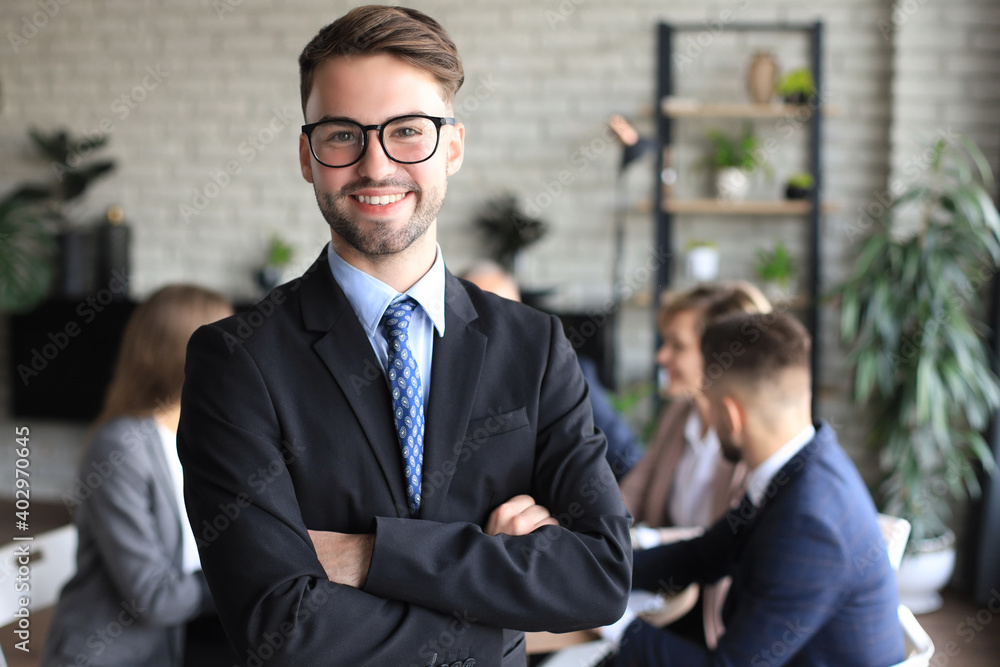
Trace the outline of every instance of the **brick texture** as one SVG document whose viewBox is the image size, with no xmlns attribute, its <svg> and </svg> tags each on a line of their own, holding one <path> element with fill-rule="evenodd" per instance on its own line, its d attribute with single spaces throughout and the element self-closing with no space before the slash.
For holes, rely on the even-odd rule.
<svg viewBox="0 0 1000 667">
<path fill-rule="evenodd" d="M 694 32 L 692 74 L 682 82 L 682 93 L 712 99 L 744 100 L 745 69 L 754 50 L 772 49 L 782 68 L 805 65 L 805 45 L 799 38 L 737 34 L 714 28 L 722 21 L 826 20 L 825 67 L 828 101 L 841 111 L 825 125 L 826 198 L 839 203 L 841 211 L 824 219 L 824 286 L 842 279 L 853 257 L 848 229 L 906 154 L 908 136 L 949 124 L 968 129 L 997 156 L 997 5 L 958 0 L 945 11 L 924 6 L 891 31 L 893 11 L 887 0 L 853 0 L 835 3 L 782 0 L 679 0 L 669 3 L 646 0 L 511 0 L 507 2 L 414 0 L 409 3 L 439 18 L 453 35 L 465 60 L 467 83 L 457 99 L 457 114 L 467 125 L 467 157 L 440 215 L 440 241 L 451 269 L 462 270 L 482 252 L 471 222 L 486 198 L 513 191 L 552 225 L 549 235 L 530 251 L 521 278 L 529 286 L 557 286 L 556 305 L 597 309 L 611 296 L 615 172 L 620 154 L 604 129 L 610 113 L 632 117 L 641 131 L 652 132 L 656 23 L 661 20 L 705 24 L 705 36 Z M 316 30 L 355 4 L 339 0 L 106 0 L 6 0 L 0 7 L 2 101 L 0 191 L 47 170 L 29 155 L 27 128 L 67 128 L 78 135 L 107 131 L 118 170 L 93 189 L 76 213 L 86 222 L 112 203 L 122 204 L 134 231 L 132 295 L 140 298 L 168 281 L 194 280 L 243 300 L 256 295 L 252 276 L 273 233 L 294 244 L 298 268 L 308 265 L 328 237 L 310 188 L 300 177 L 297 162 L 299 110 L 296 57 Z M 650 377 L 653 360 L 650 263 L 656 264 L 650 215 L 638 206 L 653 190 L 652 162 L 647 156 L 624 179 L 631 208 L 626 220 L 625 275 L 635 299 L 624 309 L 618 343 L 622 385 Z M 720 243 L 724 277 L 750 277 L 753 250 L 783 238 L 794 251 L 803 247 L 802 225 L 794 220 L 690 219 L 677 230 L 678 266 L 687 241 L 708 238 Z M 846 445 L 859 455 L 865 427 L 847 396 L 835 311 L 823 310 L 821 410 L 841 429 Z M 56 424 L 37 424 L 37 495 L 55 497 L 69 485 L 85 429 Z M 707 176 L 694 170 L 709 121 L 691 121 L 681 133 L 682 184 L 692 195 L 706 192 Z M 777 196 L 783 177 L 802 166 L 801 145 L 794 137 L 773 155 L 774 180 L 758 179 L 753 185 L 761 196 Z M 0 428 L 10 431 L 13 421 L 3 408 Z M 9 448 L 0 448 L 0 467 L 9 462 Z M 775 129 L 758 123 L 762 138 Z"/>
</svg>

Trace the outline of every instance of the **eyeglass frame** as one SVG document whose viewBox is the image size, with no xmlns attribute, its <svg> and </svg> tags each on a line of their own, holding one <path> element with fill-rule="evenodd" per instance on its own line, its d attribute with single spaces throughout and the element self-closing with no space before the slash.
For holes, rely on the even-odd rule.
<svg viewBox="0 0 1000 667">
<path fill-rule="evenodd" d="M 374 130 L 378 132 L 378 139 L 384 153 L 389 159 L 396 163 L 409 165 L 422 163 L 434 156 L 440 143 L 440 130 L 445 125 L 455 126 L 457 120 L 453 117 L 442 117 L 419 114 L 406 114 L 389 119 L 380 124 L 366 126 L 352 119 L 346 118 L 329 118 L 301 126 L 301 132 L 307 136 L 311 155 L 322 165 L 329 168 L 345 168 L 358 163 L 365 156 L 369 143 L 369 133 Z M 432 121 L 436 127 L 437 133 L 434 147 L 428 156 L 420 160 L 410 162 L 399 160 L 391 156 L 384 143 L 384 128 L 391 123 L 406 118 L 421 118 Z M 318 157 L 312 144 L 312 131 L 321 124 L 334 123 L 350 123 L 362 129 L 362 148 L 357 158 L 348 164 L 335 166 L 325 163 Z"/>
</svg>

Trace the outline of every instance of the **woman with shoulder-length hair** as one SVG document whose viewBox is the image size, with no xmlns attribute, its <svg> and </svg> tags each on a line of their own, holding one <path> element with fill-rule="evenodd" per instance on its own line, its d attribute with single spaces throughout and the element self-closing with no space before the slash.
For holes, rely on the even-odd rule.
<svg viewBox="0 0 1000 667">
<path fill-rule="evenodd" d="M 79 469 L 83 486 L 75 498 L 74 519 L 79 535 L 76 574 L 64 587 L 54 616 L 42 663 L 43 667 L 70 665 L 148 667 L 181 667 L 184 659 L 185 623 L 214 608 L 201 568 L 196 543 L 184 509 L 182 472 L 175 448 L 187 341 L 196 328 L 232 314 L 230 303 L 217 293 L 192 285 L 170 285 L 155 292 L 135 310 L 126 326 L 112 380 Z"/>
</svg>

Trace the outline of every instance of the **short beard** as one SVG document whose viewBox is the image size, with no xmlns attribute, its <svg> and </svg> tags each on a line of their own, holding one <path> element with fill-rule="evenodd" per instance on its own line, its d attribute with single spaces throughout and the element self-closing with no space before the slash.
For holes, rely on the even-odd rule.
<svg viewBox="0 0 1000 667">
<path fill-rule="evenodd" d="M 341 189 L 337 194 L 316 191 L 317 202 L 321 211 L 332 230 L 354 249 L 366 256 L 373 257 L 397 254 L 405 250 L 424 235 L 436 218 L 443 203 L 446 186 L 425 191 L 412 184 L 392 181 L 376 182 L 370 179 L 363 179 Z M 401 229 L 394 231 L 380 226 L 370 233 L 366 234 L 346 210 L 346 201 L 351 193 L 367 188 L 405 187 L 418 200 L 412 216 Z"/>
<path fill-rule="evenodd" d="M 721 451 L 724 458 L 731 463 L 737 463 L 743 460 L 743 454 L 741 449 L 727 439 L 717 434 L 719 438 Z"/>
</svg>

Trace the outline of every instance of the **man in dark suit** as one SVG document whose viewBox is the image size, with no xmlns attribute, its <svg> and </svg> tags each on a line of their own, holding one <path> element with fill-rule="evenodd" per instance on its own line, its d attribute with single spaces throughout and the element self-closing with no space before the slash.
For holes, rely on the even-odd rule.
<svg viewBox="0 0 1000 667">
<path fill-rule="evenodd" d="M 733 315 L 709 326 L 702 337 L 706 384 L 715 426 L 727 458 L 748 462 L 747 497 L 700 538 L 635 552 L 633 586 L 648 590 L 672 589 L 694 582 L 709 583 L 729 574 L 733 581 L 722 612 L 726 630 L 713 652 L 636 619 L 629 626 L 629 613 L 610 630 L 622 629 L 618 666 L 785 665 L 885 667 L 903 660 L 903 640 L 897 614 L 898 600 L 896 586 L 870 494 L 827 423 L 812 426 L 810 404 L 809 336 L 800 323 L 787 313 Z"/>
<path fill-rule="evenodd" d="M 190 343 L 179 438 L 189 516 L 199 541 L 204 571 L 230 640 L 248 665 L 409 665 L 510 666 L 526 664 L 522 631 L 579 629 L 607 623 L 621 616 L 630 582 L 629 518 L 604 455 L 605 439 L 594 430 L 584 378 L 557 319 L 476 289 L 447 272 L 436 239 L 436 220 L 449 176 L 459 170 L 464 152 L 464 127 L 450 116 L 463 75 L 455 46 L 437 22 L 414 9 L 361 6 L 320 31 L 300 56 L 302 104 L 306 121 L 300 140 L 300 166 L 332 231 L 332 242 L 303 277 L 277 288 L 251 311 L 199 330 Z"/>
</svg>

